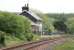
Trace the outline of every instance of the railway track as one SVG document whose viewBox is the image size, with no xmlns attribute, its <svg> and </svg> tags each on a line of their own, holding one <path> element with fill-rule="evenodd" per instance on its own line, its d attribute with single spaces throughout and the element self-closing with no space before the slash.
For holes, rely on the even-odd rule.
<svg viewBox="0 0 74 50">
<path fill-rule="evenodd" d="M 42 50 L 46 49 L 47 50 L 47 49 L 51 43 L 54 44 L 58 43 L 58 41 L 63 42 L 64 40 L 64 38 L 63 37 L 59 37 L 59 38 L 50 39 L 46 39 L 34 42 L 31 42 L 19 45 L 11 47 L 1 48 L 0 50 Z"/>
</svg>

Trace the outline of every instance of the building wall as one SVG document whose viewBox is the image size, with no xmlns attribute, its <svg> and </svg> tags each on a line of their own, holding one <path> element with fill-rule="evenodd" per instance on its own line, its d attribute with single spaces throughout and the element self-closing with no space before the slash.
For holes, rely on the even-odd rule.
<svg viewBox="0 0 74 50">
<path fill-rule="evenodd" d="M 37 34 L 41 35 L 42 31 L 42 23 L 40 22 L 41 23 L 37 22 L 33 24 L 32 25 L 32 31 L 33 33 L 37 33 Z"/>
</svg>

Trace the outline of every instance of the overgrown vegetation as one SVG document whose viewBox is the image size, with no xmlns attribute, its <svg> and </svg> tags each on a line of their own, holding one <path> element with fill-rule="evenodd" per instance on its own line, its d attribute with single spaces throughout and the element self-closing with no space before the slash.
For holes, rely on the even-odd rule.
<svg viewBox="0 0 74 50">
<path fill-rule="evenodd" d="M 66 41 L 67 40 L 64 44 L 54 46 L 53 49 L 54 50 L 74 50 L 74 35 L 72 36 L 68 35 L 71 37 L 67 37 Z"/>
<path fill-rule="evenodd" d="M 31 26 L 30 22 L 26 17 L 17 15 L 15 13 L 5 12 L 0 12 L 0 44 L 6 45 L 4 44 L 9 42 L 10 44 L 11 42 L 8 41 L 15 41 L 13 42 L 17 41 L 15 42 L 20 41 L 18 42 L 23 41 L 30 41 L 35 39 L 35 41 L 37 37 L 38 38 L 39 37 L 40 38 L 39 36 L 35 35 L 31 32 Z M 36 12 L 38 16 L 39 15 L 41 19 L 42 17 L 43 31 L 44 32 L 50 35 L 50 33 L 58 31 L 61 31 L 67 33 L 73 34 L 74 32 L 74 21 L 73 23 L 74 19 L 74 14 L 62 14 L 64 13 L 60 14 L 45 14 Z"/>
<path fill-rule="evenodd" d="M 49 18 L 49 21 L 52 21 L 50 19 L 53 18 L 55 20 L 51 23 L 53 23 L 52 26 L 56 29 L 54 30 L 60 31 L 58 30 L 63 31 L 65 31 L 63 32 L 73 34 L 74 32 L 73 26 L 74 28 L 73 24 L 74 16 L 74 14 L 68 14 L 60 13 L 62 14 L 52 13 L 53 14 L 49 13 L 50 14 L 44 14 L 47 15 Z M 55 25 L 57 26 L 54 26 Z"/>
<path fill-rule="evenodd" d="M 54 23 L 55 19 L 51 17 L 50 17 L 47 15 L 38 11 L 39 12 L 35 11 L 37 12 L 33 11 L 42 19 L 43 28 L 43 32 L 45 32 L 45 34 L 50 35 L 51 32 L 54 32 L 53 21 Z"/>
<path fill-rule="evenodd" d="M 0 35 L 0 44 L 4 44 L 3 45 L 5 44 L 5 40 L 7 39 L 7 36 L 9 36 L 17 38 L 24 41 L 31 41 L 33 39 L 33 35 L 31 31 L 31 26 L 30 22 L 26 17 L 17 15 L 13 13 L 5 12 L 0 12 L 0 32 L 1 30 Z M 4 33 L 3 34 L 3 32 L 4 32 Z"/>
<path fill-rule="evenodd" d="M 61 13 L 51 13 L 43 14 L 39 12 L 40 13 L 36 12 L 38 16 L 39 15 L 43 20 L 43 25 L 44 31 L 49 32 L 64 31 L 62 32 L 73 34 L 74 32 L 74 25 L 73 27 L 74 23 L 73 20 L 74 22 L 74 14 L 73 13 L 69 14 Z M 54 26 L 55 25 L 57 26 Z"/>
<path fill-rule="evenodd" d="M 55 21 L 53 25 L 55 29 L 57 29 L 59 31 L 67 33 L 67 31 L 68 29 L 66 24 L 62 21 Z"/>
</svg>

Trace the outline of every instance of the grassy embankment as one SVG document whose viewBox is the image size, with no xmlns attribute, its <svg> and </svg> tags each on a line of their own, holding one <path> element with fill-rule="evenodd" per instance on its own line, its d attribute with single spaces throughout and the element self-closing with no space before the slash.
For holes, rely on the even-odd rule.
<svg viewBox="0 0 74 50">
<path fill-rule="evenodd" d="M 72 36 L 70 36 L 65 43 L 61 45 L 56 45 L 54 48 L 53 46 L 53 50 L 74 50 L 74 36 L 70 37 Z"/>
<path fill-rule="evenodd" d="M 6 36 L 5 41 L 6 47 L 18 45 L 24 43 L 31 42 L 26 40 L 21 40 L 18 38 L 11 36 Z M 33 40 L 31 41 L 35 41 L 41 39 L 41 37 L 37 35 L 34 35 Z"/>
</svg>

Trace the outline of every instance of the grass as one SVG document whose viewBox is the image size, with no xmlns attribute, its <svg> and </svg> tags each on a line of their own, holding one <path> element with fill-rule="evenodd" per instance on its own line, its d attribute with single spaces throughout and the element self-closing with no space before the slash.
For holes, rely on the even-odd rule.
<svg viewBox="0 0 74 50">
<path fill-rule="evenodd" d="M 18 38 L 14 37 L 10 35 L 9 35 L 5 37 L 5 44 L 6 46 L 5 47 L 13 46 L 24 43 L 31 42 L 26 40 L 21 40 Z M 32 41 L 35 41 L 41 39 L 41 37 L 37 35 L 34 35 L 34 37 Z"/>
<path fill-rule="evenodd" d="M 19 44 L 22 44 L 22 43 L 27 43 L 28 41 L 27 40 L 21 40 L 19 38 L 14 37 L 10 35 L 6 36 L 5 43 L 7 45 L 5 47 L 14 46 Z M 40 35 L 34 35 L 34 37 L 32 41 L 38 41 L 38 40 L 41 40 L 44 39 L 45 37 L 42 37 Z M 54 39 L 55 37 L 60 37 L 60 35 L 52 35 L 45 38 Z M 29 42 L 30 42 L 30 41 Z"/>
<path fill-rule="evenodd" d="M 9 46 L 14 46 L 19 44 L 22 44 L 22 43 L 27 43 L 28 41 L 25 40 L 20 40 L 20 39 L 12 36 L 6 36 L 5 44 L 6 44 L 6 47 L 9 47 Z M 32 41 L 38 41 L 38 40 L 42 40 L 43 39 L 43 37 L 40 36 L 40 35 L 34 35 L 34 37 Z M 57 36 L 52 35 L 52 36 L 48 36 L 51 39 L 55 38 L 55 37 L 60 37 L 58 35 Z M 45 38 L 45 37 L 44 38 Z M 29 42 L 30 42 L 30 41 Z"/>
<path fill-rule="evenodd" d="M 22 40 L 21 40 L 15 37 L 9 36 L 7 36 L 5 42 L 6 46 L 12 46 L 20 43 L 24 41 Z"/>
<path fill-rule="evenodd" d="M 70 39 L 69 37 L 65 43 L 61 45 L 56 45 L 54 48 L 53 46 L 53 50 L 74 50 L 74 37 L 70 37 Z"/>
</svg>

